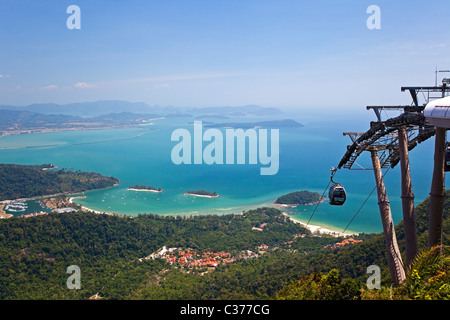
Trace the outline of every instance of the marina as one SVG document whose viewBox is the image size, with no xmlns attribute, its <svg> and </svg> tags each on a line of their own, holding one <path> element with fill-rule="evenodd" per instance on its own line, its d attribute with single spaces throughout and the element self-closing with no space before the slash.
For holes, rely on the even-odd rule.
<svg viewBox="0 0 450 320">
<path fill-rule="evenodd" d="M 17 217 L 28 216 L 32 216 L 46 214 L 52 211 L 52 209 L 44 205 L 38 198 L 34 200 L 25 200 L 3 201 L 4 205 L 3 210 L 5 214 L 9 214 Z"/>
</svg>

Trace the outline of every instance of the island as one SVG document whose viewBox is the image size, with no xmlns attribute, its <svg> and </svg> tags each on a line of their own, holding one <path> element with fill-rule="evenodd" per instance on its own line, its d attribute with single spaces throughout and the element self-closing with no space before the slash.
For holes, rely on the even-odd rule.
<svg viewBox="0 0 450 320">
<path fill-rule="evenodd" d="M 220 196 L 214 191 L 215 192 L 211 192 L 204 190 L 194 190 L 196 191 L 189 190 L 188 192 L 183 195 L 188 195 L 195 196 L 211 198 L 216 198 Z"/>
<path fill-rule="evenodd" d="M 127 190 L 137 191 L 141 191 L 158 192 L 163 192 L 163 189 L 160 187 L 149 186 L 141 185 L 136 185 L 134 186 L 129 186 Z"/>
<path fill-rule="evenodd" d="M 318 192 L 312 192 L 305 190 L 302 191 L 298 191 L 287 194 L 280 197 L 275 200 L 275 205 L 281 207 L 294 207 L 300 205 L 312 205 L 324 201 L 325 197 L 322 197 Z"/>
</svg>

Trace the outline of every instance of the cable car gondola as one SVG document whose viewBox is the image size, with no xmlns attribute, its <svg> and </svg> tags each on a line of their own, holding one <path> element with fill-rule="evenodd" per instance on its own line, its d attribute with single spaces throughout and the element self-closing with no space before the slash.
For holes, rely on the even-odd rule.
<svg viewBox="0 0 450 320">
<path fill-rule="evenodd" d="M 338 183 L 334 183 L 331 187 L 329 191 L 329 197 L 331 206 L 332 205 L 342 205 L 345 203 L 346 199 L 346 193 L 345 189 L 342 185 Z"/>
<path fill-rule="evenodd" d="M 337 169 L 332 167 L 331 172 L 332 170 L 331 177 L 331 182 L 334 184 L 330 187 L 329 192 L 329 196 L 330 204 L 333 205 L 342 205 L 345 203 L 346 199 L 346 193 L 345 189 L 342 185 L 338 183 L 333 181 L 333 177 Z"/>
</svg>

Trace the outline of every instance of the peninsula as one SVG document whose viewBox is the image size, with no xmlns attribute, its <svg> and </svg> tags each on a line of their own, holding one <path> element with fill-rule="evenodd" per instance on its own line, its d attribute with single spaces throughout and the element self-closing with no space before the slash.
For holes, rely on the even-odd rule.
<svg viewBox="0 0 450 320">
<path fill-rule="evenodd" d="M 34 165 L 0 164 L 0 181 L 3 181 L 0 185 L 0 201 L 5 200 L 22 199 L 27 198 L 40 197 L 49 195 L 78 193 L 90 190 L 105 188 L 117 185 L 119 182 L 118 178 L 104 176 L 98 173 L 77 171 L 72 171 L 64 169 L 56 170 L 44 170 L 57 167 L 51 164 Z"/>
</svg>

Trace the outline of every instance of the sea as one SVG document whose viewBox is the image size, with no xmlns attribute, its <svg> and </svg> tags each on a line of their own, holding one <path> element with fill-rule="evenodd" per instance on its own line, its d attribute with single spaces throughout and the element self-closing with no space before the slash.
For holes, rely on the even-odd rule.
<svg viewBox="0 0 450 320">
<path fill-rule="evenodd" d="M 368 130 L 369 124 L 367 113 L 350 117 L 336 116 L 324 118 L 320 116 L 307 116 L 302 113 L 288 115 L 306 126 L 279 128 L 279 171 L 273 175 L 261 175 L 260 169 L 267 164 L 228 164 L 175 164 L 172 160 L 171 151 L 178 142 L 170 140 L 174 130 L 183 128 L 193 133 L 193 118 L 179 117 L 151 119 L 147 125 L 133 128 L 47 132 L 13 135 L 0 137 L 0 163 L 33 164 L 51 163 L 62 169 L 89 171 L 117 177 L 121 183 L 115 187 L 85 192 L 85 198 L 74 199 L 76 203 L 93 210 L 131 216 L 150 213 L 160 215 L 186 216 L 237 213 L 260 207 L 272 206 L 278 197 L 293 191 L 308 190 L 328 196 L 331 167 L 336 167 L 351 141 L 343 132 Z M 331 206 L 327 200 L 319 204 L 286 209 L 292 219 L 340 232 L 353 233 L 365 233 L 382 232 L 382 227 L 375 188 L 375 182 L 369 155 L 363 154 L 354 166 L 357 170 L 339 169 L 333 179 L 344 186 L 347 192 L 347 200 L 343 206 Z M 416 205 L 429 196 L 433 166 L 434 137 L 419 145 L 410 152 L 411 173 Z M 402 220 L 400 174 L 398 166 L 385 172 L 385 183 L 395 224 Z M 218 198 L 193 197 L 184 195 L 187 191 L 200 189 L 218 193 Z M 163 188 L 161 193 L 132 191 L 126 189 L 137 184 Z M 250 121 L 240 118 L 223 121 L 208 119 L 215 122 Z M 209 143 L 203 141 L 203 148 Z"/>
</svg>

